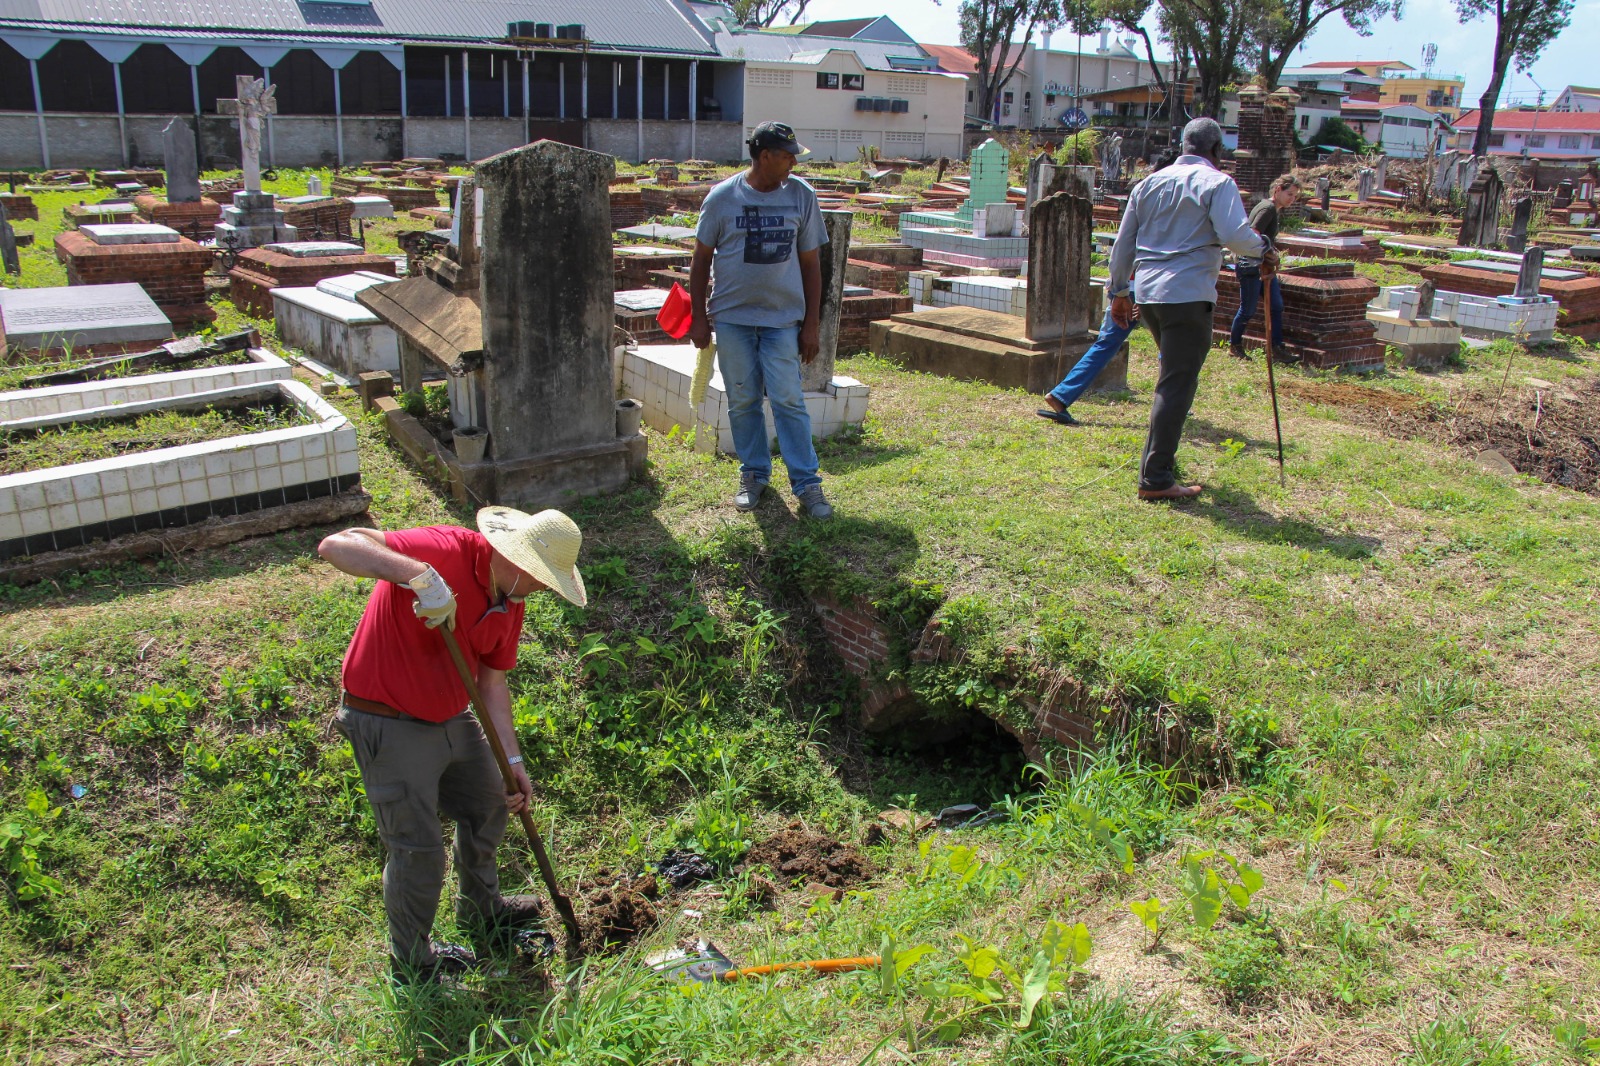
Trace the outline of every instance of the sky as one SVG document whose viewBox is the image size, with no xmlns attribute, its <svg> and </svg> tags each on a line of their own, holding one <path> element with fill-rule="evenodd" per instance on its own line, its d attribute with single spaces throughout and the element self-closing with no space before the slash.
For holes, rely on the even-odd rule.
<svg viewBox="0 0 1600 1066">
<path fill-rule="evenodd" d="M 1492 20 L 1460 25 L 1452 0 L 1406 0 L 1402 19 L 1379 22 L 1372 37 L 1361 37 L 1333 16 L 1323 22 L 1291 61 L 1292 66 L 1325 60 L 1399 60 L 1420 68 L 1422 46 L 1429 42 L 1439 45 L 1434 70 L 1465 77 L 1465 103 L 1475 106 L 1488 84 L 1493 59 L 1494 29 Z M 1594 46 L 1593 27 L 1600 18 L 1600 0 L 1578 0 L 1569 29 L 1548 47 L 1527 74 L 1509 70 L 1498 106 L 1535 103 L 1540 85 L 1545 89 L 1547 104 L 1568 84 L 1600 85 L 1600 73 L 1591 50 Z M 833 0 L 811 0 L 805 14 L 805 21 L 887 14 L 918 41 L 939 44 L 958 44 L 957 16 L 958 0 Z M 1076 37 L 1059 32 L 1052 37 L 1053 50 L 1072 50 Z M 1099 38 L 1084 38 L 1084 48 L 1092 52 Z M 1157 57 L 1166 58 L 1157 42 Z"/>
</svg>

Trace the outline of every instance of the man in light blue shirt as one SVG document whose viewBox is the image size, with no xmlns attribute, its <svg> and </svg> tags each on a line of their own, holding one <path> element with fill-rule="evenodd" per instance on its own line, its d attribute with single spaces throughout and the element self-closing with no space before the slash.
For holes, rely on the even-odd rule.
<svg viewBox="0 0 1600 1066">
<path fill-rule="evenodd" d="M 735 506 L 744 512 L 756 509 L 771 477 L 772 460 L 762 403 L 766 396 L 792 489 L 808 516 L 825 520 L 833 513 L 823 491 L 800 376 L 800 363 L 810 363 L 819 353 L 821 270 L 819 249 L 828 239 L 816 194 L 806 182 L 789 174 L 798 159 L 807 153 L 788 125 L 766 121 L 756 128 L 749 142 L 751 166 L 714 187 L 703 202 L 690 274 L 691 322 L 689 337 L 698 349 L 708 346 L 715 328 L 719 365 L 729 402 L 730 431 L 742 468 Z"/>
<path fill-rule="evenodd" d="M 1269 271 L 1277 266 L 1277 255 L 1249 225 L 1235 181 L 1221 170 L 1222 129 L 1213 119 L 1199 118 L 1188 123 L 1183 132 L 1183 154 L 1170 166 L 1140 181 L 1129 197 L 1113 249 L 1107 291 L 1112 298 L 1111 317 L 1119 325 L 1130 326 L 1134 307 L 1130 283 L 1137 268 L 1140 313 L 1160 349 L 1160 366 L 1142 461 L 1138 494 L 1141 499 L 1165 500 L 1197 497 L 1203 487 L 1176 483 L 1175 454 L 1212 338 L 1212 314 L 1217 297 L 1216 286 L 1224 246 L 1243 256 L 1264 260 Z"/>
</svg>

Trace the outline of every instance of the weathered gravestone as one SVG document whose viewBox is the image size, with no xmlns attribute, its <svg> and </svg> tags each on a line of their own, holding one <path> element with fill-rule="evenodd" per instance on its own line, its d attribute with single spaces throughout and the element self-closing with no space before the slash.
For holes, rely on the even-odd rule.
<svg viewBox="0 0 1600 1066">
<path fill-rule="evenodd" d="M 286 224 L 273 194 L 262 191 L 260 161 L 261 137 L 266 117 L 276 112 L 275 88 L 258 79 L 239 74 L 236 78 L 237 98 L 218 100 L 219 113 L 237 115 L 239 119 L 244 190 L 234 193 L 232 206 L 224 209 L 224 222 L 216 224 L 216 239 L 219 244 L 241 249 L 255 248 L 267 243 L 296 240 L 297 228 Z"/>
<path fill-rule="evenodd" d="M 1483 166 L 1478 171 L 1477 176 L 1466 191 L 1466 203 L 1457 242 L 1464 247 L 1495 248 L 1499 243 L 1498 220 L 1503 189 L 1498 173 L 1493 167 Z"/>
<path fill-rule="evenodd" d="M 1435 162 L 1433 175 L 1432 194 L 1445 197 L 1453 190 L 1457 167 L 1461 153 L 1452 149 L 1440 155 Z"/>
<path fill-rule="evenodd" d="M 1356 199 L 1358 203 L 1367 203 L 1371 196 L 1374 188 L 1374 171 L 1370 168 L 1361 168 L 1358 173 L 1357 195 Z"/>
<path fill-rule="evenodd" d="M 1092 247 L 1093 207 L 1088 198 L 1068 192 L 1058 192 L 1035 203 L 1030 228 L 1028 294 L 1025 334 L 1033 341 L 1050 341 L 1066 338 L 1078 339 L 1089 327 L 1090 251 Z"/>
<path fill-rule="evenodd" d="M 0 260 L 6 274 L 20 275 L 20 264 L 15 233 L 7 216 L 5 205 L 0 202 Z"/>
<path fill-rule="evenodd" d="M 1389 157 L 1385 153 L 1377 158 L 1374 170 L 1374 191 L 1381 191 L 1385 189 Z"/>
<path fill-rule="evenodd" d="M 1325 212 L 1330 211 L 1331 191 L 1331 179 L 1325 175 L 1316 179 L 1316 192 L 1319 198 L 1320 209 Z"/>
<path fill-rule="evenodd" d="M 822 294 L 820 314 L 818 355 L 810 363 L 801 365 L 802 390 L 809 392 L 825 391 L 832 382 L 836 360 L 846 267 L 849 256 L 850 232 L 853 219 L 853 212 L 829 210 L 822 213 L 829 241 L 820 250 L 822 273 Z"/>
<path fill-rule="evenodd" d="M 1543 271 L 1544 248 L 1535 247 L 1524 252 L 1513 292 L 1514 297 L 1524 299 L 1539 297 L 1539 289 Z"/>
<path fill-rule="evenodd" d="M 1506 250 L 1520 254 L 1526 250 L 1528 232 L 1534 201 L 1530 195 L 1519 199 L 1513 204 L 1511 228 L 1505 239 Z"/>
<path fill-rule="evenodd" d="M 181 119 L 173 117 L 163 129 L 163 156 L 166 173 L 166 195 L 168 203 L 191 203 L 200 201 L 199 171 L 193 130 Z"/>
</svg>

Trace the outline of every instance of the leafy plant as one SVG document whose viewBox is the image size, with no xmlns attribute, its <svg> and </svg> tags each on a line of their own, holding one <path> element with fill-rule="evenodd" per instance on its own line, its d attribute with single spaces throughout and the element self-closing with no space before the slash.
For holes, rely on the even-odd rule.
<svg viewBox="0 0 1600 1066">
<path fill-rule="evenodd" d="M 1146 953 L 1154 953 L 1167 927 L 1161 916 L 1169 909 L 1159 897 L 1152 896 L 1147 899 L 1129 901 L 1127 905 L 1129 909 L 1152 935 L 1151 943 L 1146 948 Z"/>
<path fill-rule="evenodd" d="M 1206 942 L 1203 953 L 1207 969 L 1207 981 L 1221 990 L 1231 1002 L 1250 1002 L 1259 999 L 1265 991 L 1280 983 L 1283 966 L 1282 948 L 1276 937 L 1258 923 L 1248 921 L 1215 930 Z"/>
<path fill-rule="evenodd" d="M 1494 1037 L 1477 1034 L 1470 1020 L 1463 1018 L 1440 1019 L 1431 1022 L 1412 1036 L 1412 1053 L 1403 1061 L 1410 1066 L 1512 1066 L 1517 1060 L 1511 1049 L 1506 1045 L 1504 1036 Z"/>
<path fill-rule="evenodd" d="M 59 895 L 63 890 L 63 883 L 45 872 L 40 863 L 39 847 L 46 842 L 46 826 L 62 813 L 61 808 L 51 808 L 45 794 L 39 790 L 31 790 L 27 795 L 25 811 L 0 820 L 0 872 L 4 873 L 6 888 L 18 902 L 30 902 L 46 896 Z"/>
<path fill-rule="evenodd" d="M 1210 930 L 1221 916 L 1225 896 L 1242 912 L 1247 912 L 1252 898 L 1265 885 L 1261 874 L 1247 863 L 1225 852 L 1205 850 L 1184 855 L 1184 890 L 1194 923 L 1203 930 Z M 1214 859 L 1221 860 L 1234 875 L 1232 881 L 1213 864 Z"/>
<path fill-rule="evenodd" d="M 1565 1050 L 1577 1058 L 1587 1058 L 1600 1055 L 1600 1036 L 1591 1036 L 1587 1023 L 1579 1019 L 1570 1019 L 1555 1026 L 1552 1033 L 1554 1040 Z"/>
<path fill-rule="evenodd" d="M 1092 939 L 1082 922 L 1071 926 L 1052 920 L 1047 923 L 1026 970 L 1004 959 L 997 948 L 979 945 L 962 935 L 963 949 L 956 954 L 956 960 L 965 971 L 965 977 L 954 981 L 936 980 L 925 982 L 918 991 L 932 1001 L 923 1024 L 938 1020 L 934 1030 L 936 1037 L 945 1042 L 960 1036 L 965 1020 L 977 1014 L 992 1013 L 1000 1015 L 1009 1027 L 1027 1031 L 1049 997 L 1064 990 L 1071 974 L 1081 969 L 1092 952 Z M 942 1009 L 956 1003 L 967 1004 L 944 1014 Z"/>
<path fill-rule="evenodd" d="M 1113 855 L 1125 874 L 1132 875 L 1134 868 L 1134 857 L 1132 848 L 1124 834 L 1118 831 L 1119 826 L 1084 804 L 1068 803 L 1068 809 L 1083 827 Z"/>
</svg>

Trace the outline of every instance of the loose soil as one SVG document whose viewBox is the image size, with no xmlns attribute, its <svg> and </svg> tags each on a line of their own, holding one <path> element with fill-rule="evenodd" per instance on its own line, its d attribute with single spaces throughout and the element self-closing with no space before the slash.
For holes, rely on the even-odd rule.
<svg viewBox="0 0 1600 1066">
<path fill-rule="evenodd" d="M 1491 449 L 1499 452 L 1520 473 L 1531 475 L 1549 484 L 1600 496 L 1600 380 L 1543 390 L 1524 386 L 1508 390 L 1502 398 L 1490 393 L 1469 394 L 1450 409 L 1362 386 L 1295 382 L 1290 394 L 1346 407 L 1353 420 L 1375 426 L 1393 437 L 1426 439 L 1454 446 L 1474 455 Z"/>
<path fill-rule="evenodd" d="M 803 881 L 833 888 L 846 888 L 869 879 L 876 872 L 872 862 L 856 848 L 825 836 L 817 835 L 791 828 L 782 831 L 756 844 L 746 854 L 745 867 L 765 865 L 787 884 Z"/>
<path fill-rule="evenodd" d="M 659 924 L 659 914 L 654 902 L 661 894 L 655 876 L 645 875 L 631 880 L 625 877 L 584 894 L 584 911 L 580 918 L 580 926 L 586 952 L 593 954 L 624 948 Z"/>
</svg>

